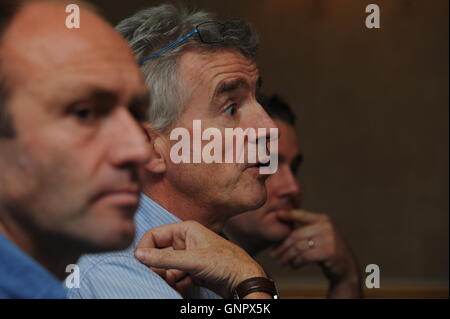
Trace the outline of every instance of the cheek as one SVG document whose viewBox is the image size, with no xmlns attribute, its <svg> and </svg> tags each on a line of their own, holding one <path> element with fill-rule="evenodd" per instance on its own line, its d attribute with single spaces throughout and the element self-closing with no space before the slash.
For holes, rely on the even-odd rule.
<svg viewBox="0 0 450 319">
<path fill-rule="evenodd" d="M 34 150 L 17 139 L 2 148 L 1 161 L 2 171 L 1 193 L 3 200 L 17 201 L 19 205 L 21 201 L 36 200 L 35 196 L 41 187 L 45 186 L 45 180 L 42 179 L 42 174 L 45 174 L 46 169 L 42 162 L 44 156 L 39 154 L 34 154 Z M 48 153 L 46 157 L 52 157 Z"/>
<path fill-rule="evenodd" d="M 278 172 L 268 178 L 266 182 L 266 186 L 269 199 L 270 198 L 276 195 L 278 188 L 283 185 L 283 179 Z"/>
<path fill-rule="evenodd" d="M 80 205 L 82 189 L 79 187 L 82 174 L 77 160 L 70 157 L 64 156 L 59 152 L 48 147 L 42 147 L 36 152 L 36 148 L 26 147 L 22 145 L 9 151 L 8 160 L 9 164 L 7 172 L 3 177 L 7 189 L 2 189 L 1 194 L 7 193 L 7 196 L 13 205 L 25 212 L 34 212 L 34 214 L 50 214 L 57 211 L 61 215 L 69 209 Z M 85 182 L 84 188 L 88 188 Z"/>
</svg>

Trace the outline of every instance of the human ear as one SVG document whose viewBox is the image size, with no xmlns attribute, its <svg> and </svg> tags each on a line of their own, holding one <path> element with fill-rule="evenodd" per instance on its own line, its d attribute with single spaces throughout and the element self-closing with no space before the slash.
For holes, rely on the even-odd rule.
<svg viewBox="0 0 450 319">
<path fill-rule="evenodd" d="M 166 163 L 164 150 L 166 145 L 165 144 L 163 136 L 149 124 L 145 123 L 143 126 L 149 144 L 150 150 L 150 158 L 148 162 L 144 166 L 149 172 L 157 174 L 163 174 L 166 170 Z"/>
</svg>

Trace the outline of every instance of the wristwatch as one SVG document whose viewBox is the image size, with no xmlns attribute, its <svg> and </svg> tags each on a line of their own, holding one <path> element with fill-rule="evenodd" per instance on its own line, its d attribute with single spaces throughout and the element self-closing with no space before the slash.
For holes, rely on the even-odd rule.
<svg viewBox="0 0 450 319">
<path fill-rule="evenodd" d="M 273 280 L 269 278 L 263 277 L 255 277 L 244 280 L 233 290 L 232 295 L 234 299 L 241 299 L 250 294 L 256 292 L 263 292 L 267 293 L 273 297 L 273 299 L 279 299 L 278 292 L 275 284 Z"/>
</svg>

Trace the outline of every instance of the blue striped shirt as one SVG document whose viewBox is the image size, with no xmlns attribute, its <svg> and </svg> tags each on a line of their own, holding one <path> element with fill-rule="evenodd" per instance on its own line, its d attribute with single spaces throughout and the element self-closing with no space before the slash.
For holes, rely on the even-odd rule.
<svg viewBox="0 0 450 319">
<path fill-rule="evenodd" d="M 132 245 L 127 249 L 123 251 L 83 256 L 78 262 L 80 269 L 80 287 L 68 289 L 68 298 L 86 298 L 91 299 L 96 298 L 109 299 L 113 298 L 122 299 L 182 299 L 181 295 L 166 283 L 161 277 L 137 260 L 134 256 L 134 252 L 142 237 L 148 230 L 159 226 L 182 221 L 166 210 L 148 197 L 142 194 L 139 208 L 134 219 L 136 226 L 136 234 Z M 221 298 L 208 289 L 200 287 L 194 287 L 187 292 L 187 298 L 210 299 Z"/>
</svg>

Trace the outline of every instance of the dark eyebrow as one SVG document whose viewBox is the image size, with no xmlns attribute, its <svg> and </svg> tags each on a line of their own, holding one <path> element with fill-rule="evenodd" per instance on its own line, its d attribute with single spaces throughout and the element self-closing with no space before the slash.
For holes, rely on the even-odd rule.
<svg viewBox="0 0 450 319">
<path fill-rule="evenodd" d="M 105 111 L 111 106 L 116 104 L 118 100 L 118 96 L 115 92 L 99 88 L 88 88 L 86 91 L 79 95 L 81 98 L 70 104 L 74 105 L 82 105 L 87 103 L 89 104 L 93 103 L 98 106 L 100 111 Z"/>
<path fill-rule="evenodd" d="M 304 158 L 303 154 L 300 154 L 296 156 L 292 162 L 292 168 L 296 169 L 297 168 L 303 163 L 304 159 Z"/>
<path fill-rule="evenodd" d="M 247 80 L 243 78 L 237 78 L 237 79 L 230 81 L 226 82 L 222 82 L 214 92 L 214 96 L 215 98 L 220 96 L 224 94 L 232 92 L 242 87 L 248 87 L 250 86 Z"/>
<path fill-rule="evenodd" d="M 73 90 L 74 96 L 71 97 L 75 100 L 72 104 L 79 104 L 89 102 L 95 102 L 95 103 L 99 102 L 103 104 L 115 104 L 119 98 L 115 92 L 96 87 L 85 87 L 78 90 Z"/>
<path fill-rule="evenodd" d="M 139 105 L 148 106 L 150 102 L 150 94 L 148 89 L 145 90 L 137 94 L 132 97 L 129 103 L 129 106 Z"/>
<path fill-rule="evenodd" d="M 135 118 L 140 122 L 146 121 L 148 118 L 148 112 L 150 100 L 149 90 L 147 89 L 133 96 L 128 104 L 128 108 Z"/>
</svg>

